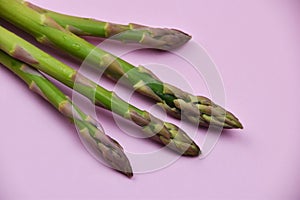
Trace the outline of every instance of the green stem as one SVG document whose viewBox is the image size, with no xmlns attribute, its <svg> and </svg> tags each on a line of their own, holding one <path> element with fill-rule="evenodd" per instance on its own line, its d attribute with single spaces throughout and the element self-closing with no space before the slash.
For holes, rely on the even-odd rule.
<svg viewBox="0 0 300 200">
<path fill-rule="evenodd" d="M 72 16 L 59 13 L 39 7 L 29 2 L 25 2 L 24 4 L 42 14 L 44 14 L 52 18 L 59 24 L 66 29 L 78 35 L 83 36 L 93 36 L 112 39 L 121 41 L 127 43 L 138 43 L 149 47 L 167 50 L 173 49 L 181 46 L 191 39 L 191 36 L 181 31 L 174 29 L 161 28 L 157 28 L 149 27 L 132 23 L 125 25 L 118 24 L 96 20 L 95 19 Z"/>
<path fill-rule="evenodd" d="M 13 72 L 28 85 L 31 90 L 41 96 L 51 104 L 62 114 L 74 122 L 79 129 L 80 135 L 84 142 L 98 159 L 102 159 L 110 166 L 114 169 L 124 174 L 129 177 L 133 176 L 132 170 L 128 159 L 119 143 L 118 143 L 107 135 L 100 129 L 97 121 L 82 111 L 74 104 L 72 102 L 68 96 L 67 96 L 40 73 L 36 70 L 25 64 L 13 58 L 1 51 L 0 52 L 0 63 Z"/>
<path fill-rule="evenodd" d="M 15 58 L 20 60 L 49 75 L 92 100 L 92 102 L 105 108 L 133 122 L 143 128 L 144 131 L 149 138 L 166 146 L 181 154 L 189 156 L 197 156 L 200 152 L 199 147 L 194 143 L 190 137 L 175 125 L 162 121 L 152 116 L 148 112 L 143 111 L 124 101 L 112 92 L 105 89 L 87 78 L 75 70 L 59 61 L 11 32 L 0 26 L 0 49 Z"/>
<path fill-rule="evenodd" d="M 81 59 L 82 61 L 86 59 L 88 63 L 98 68 L 103 70 L 105 75 L 116 81 L 123 77 L 131 84 L 136 91 L 157 101 L 157 104 L 165 109 L 168 114 L 177 118 L 185 118 L 190 121 L 205 127 L 211 126 L 221 126 L 225 128 L 244 128 L 239 121 L 234 115 L 205 97 L 192 95 L 164 82 L 160 80 L 150 71 L 141 66 L 135 67 L 131 64 L 107 52 L 96 47 L 57 24 L 51 17 L 40 13 L 28 7 L 22 2 L 11 0 L 0 0 L 0 17 L 23 29 L 34 36 L 40 42 L 47 45 L 54 46 L 61 49 L 75 57 Z M 109 95 L 105 94 L 102 98 Z M 59 73 L 57 76 L 61 76 Z"/>
</svg>

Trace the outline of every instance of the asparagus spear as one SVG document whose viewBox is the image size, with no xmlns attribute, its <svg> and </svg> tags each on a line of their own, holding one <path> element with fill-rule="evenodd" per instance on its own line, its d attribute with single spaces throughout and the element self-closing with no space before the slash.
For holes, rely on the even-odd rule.
<svg viewBox="0 0 300 200">
<path fill-rule="evenodd" d="M 202 96 L 195 96 L 181 90 L 160 80 L 150 71 L 141 66 L 135 67 L 131 64 L 105 51 L 98 48 L 73 34 L 59 25 L 50 17 L 44 14 L 41 14 L 30 8 L 24 5 L 24 2 L 13 0 L 0 0 L 0 16 L 10 22 L 23 29 L 34 36 L 38 41 L 46 45 L 55 46 L 80 59 L 83 60 L 88 56 L 88 62 L 97 67 L 105 69 L 105 75 L 117 82 L 123 75 L 136 91 L 155 100 L 159 106 L 163 107 L 171 116 L 178 118 L 185 118 L 190 121 L 206 127 L 210 125 L 215 126 L 221 126 L 225 128 L 244 128 L 239 121 L 234 115 L 223 108 L 217 105 L 207 98 Z"/>
<path fill-rule="evenodd" d="M 2 50 L 11 56 L 22 61 L 47 74 L 51 76 L 69 87 L 74 89 L 91 100 L 95 104 L 111 111 L 133 122 L 142 128 L 149 138 L 166 146 L 181 154 L 188 156 L 195 156 L 199 155 L 200 151 L 199 147 L 194 143 L 192 139 L 178 127 L 170 123 L 164 122 L 159 119 L 152 116 L 147 112 L 143 111 L 124 101 L 114 93 L 103 88 L 87 78 L 72 68 L 64 64 L 11 32 L 0 26 L 0 49 Z M 76 87 L 73 86 L 76 82 Z"/>
<path fill-rule="evenodd" d="M 150 47 L 167 50 L 173 49 L 181 46 L 191 39 L 191 36 L 179 30 L 174 29 L 160 28 L 154 28 L 132 23 L 125 25 L 118 24 L 107 22 L 97 20 L 89 18 L 84 18 L 62 14 L 49 10 L 39 7 L 33 4 L 28 2 L 24 2 L 25 5 L 35 10 L 40 13 L 52 18 L 63 27 L 68 30 L 78 35 L 83 36 L 93 36 L 105 38 L 110 38 L 115 40 L 119 40 L 126 43 L 138 43 Z M 125 31 L 127 31 L 122 34 L 118 34 Z"/>
<path fill-rule="evenodd" d="M 41 96 L 55 107 L 58 111 L 77 125 L 81 137 L 94 153 L 94 155 L 103 160 L 114 169 L 124 174 L 128 177 L 132 177 L 133 175 L 129 161 L 119 143 L 118 143 L 107 135 L 100 129 L 97 121 L 80 110 L 77 106 L 73 104 L 69 97 L 68 97 L 40 73 L 36 70 L 25 64 L 13 58 L 1 51 L 0 52 L 0 63 L 14 73 L 28 85 L 31 90 Z"/>
</svg>

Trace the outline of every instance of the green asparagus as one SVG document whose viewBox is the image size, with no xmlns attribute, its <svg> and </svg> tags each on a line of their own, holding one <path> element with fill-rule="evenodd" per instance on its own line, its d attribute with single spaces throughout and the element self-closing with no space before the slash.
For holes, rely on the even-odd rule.
<svg viewBox="0 0 300 200">
<path fill-rule="evenodd" d="M 206 127 L 211 126 L 221 126 L 225 128 L 244 128 L 239 121 L 234 115 L 205 97 L 192 95 L 162 81 L 157 78 L 153 73 L 141 66 L 136 68 L 131 64 L 105 51 L 98 48 L 78 37 L 62 27 L 49 16 L 44 14 L 39 13 L 25 5 L 23 1 L 9 0 L 0 0 L 0 17 L 23 29 L 34 36 L 40 42 L 44 44 L 57 47 L 82 60 L 88 57 L 88 62 L 93 65 L 103 69 L 106 76 L 116 81 L 123 77 L 131 84 L 136 91 L 155 100 L 157 104 L 164 108 L 168 114 L 177 118 L 185 118 L 190 121 Z"/>
<path fill-rule="evenodd" d="M 2 51 L 0 51 L 0 64 L 6 67 L 14 73 L 28 85 L 31 90 L 42 97 L 50 103 L 62 114 L 76 124 L 79 129 L 80 136 L 93 152 L 94 155 L 103 160 L 114 169 L 124 174 L 128 177 L 132 177 L 133 175 L 129 161 L 124 152 L 122 147 L 115 140 L 111 138 L 102 131 L 97 121 L 90 116 L 81 111 L 77 106 L 73 104 L 69 97 L 67 96 L 55 86 L 38 71 L 6 54 Z"/>
<path fill-rule="evenodd" d="M 118 24 L 107 22 L 97 20 L 89 18 L 84 18 L 62 14 L 49 10 L 39 7 L 33 4 L 28 2 L 24 2 L 25 5 L 35 10 L 40 13 L 52 18 L 61 25 L 61 26 L 77 35 L 84 36 L 93 36 L 112 39 L 121 41 L 127 43 L 138 43 L 145 46 L 154 48 L 159 49 L 170 50 L 181 46 L 191 39 L 191 36 L 181 31 L 175 29 L 159 28 L 154 28 L 132 23 L 125 25 Z M 122 34 L 118 33 L 125 32 Z"/>
<path fill-rule="evenodd" d="M 51 56 L 1 26 L 0 27 L 0 49 L 2 50 L 11 56 L 26 63 L 39 70 L 51 76 L 69 87 L 74 89 L 91 100 L 95 104 L 111 111 L 133 122 L 142 128 L 149 138 L 166 146 L 181 154 L 188 156 L 198 156 L 201 150 L 185 132 L 176 126 L 170 123 L 164 122 L 152 116 L 148 112 L 143 111 L 124 101 L 114 93 L 103 88 L 70 67 L 57 60 Z M 73 86 L 76 82 L 76 87 Z"/>
</svg>

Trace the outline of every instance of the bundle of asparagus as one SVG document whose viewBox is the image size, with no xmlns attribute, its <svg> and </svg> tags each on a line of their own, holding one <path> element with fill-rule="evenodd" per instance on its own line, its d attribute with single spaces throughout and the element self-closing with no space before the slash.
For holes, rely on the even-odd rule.
<svg viewBox="0 0 300 200">
<path fill-rule="evenodd" d="M 177 118 L 185 118 L 202 126 L 221 126 L 225 128 L 242 128 L 241 123 L 234 115 L 205 97 L 192 95 L 160 80 L 150 71 L 142 66 L 136 67 L 125 61 L 101 49 L 97 48 L 76 35 L 89 35 L 106 38 L 124 31 L 126 33 L 112 38 L 126 42 L 135 42 L 151 47 L 163 49 L 171 49 L 183 45 L 189 40 L 190 36 L 178 30 L 154 28 L 131 24 L 127 26 L 61 14 L 41 8 L 30 3 L 18 0 L 0 0 L 0 17 L 8 21 L 32 35 L 43 44 L 62 49 L 73 56 L 82 60 L 88 58 L 90 64 L 103 70 L 105 75 L 117 82 L 123 76 L 136 91 L 153 99 L 171 115 Z M 75 70 L 59 61 L 11 32 L 0 26 L 0 48 L 4 53 L 0 54 L 1 63 L 8 67 L 28 84 L 32 89 L 40 94 L 50 102 L 66 116 L 71 119 L 80 127 L 81 131 L 92 144 L 110 165 L 128 176 L 132 175 L 130 164 L 119 144 L 97 129 L 96 122 L 78 109 L 67 97 L 40 74 L 37 70 L 47 74 L 90 99 L 95 105 L 100 106 L 113 112 L 141 127 L 144 133 L 151 139 L 162 144 L 183 155 L 190 156 L 198 156 L 201 150 L 186 133 L 175 125 L 161 120 L 153 116 L 149 113 L 141 110 L 119 98 L 116 94 L 101 87 Z M 71 110 L 75 110 L 78 115 L 71 115 Z M 45 91 L 51 89 L 52 93 Z M 28 65 L 36 69 L 31 69 Z M 118 160 L 115 155 L 119 156 Z"/>
<path fill-rule="evenodd" d="M 160 80 L 151 72 L 143 67 L 135 67 L 129 63 L 105 51 L 98 48 L 68 31 L 61 26 L 47 14 L 38 12 L 32 9 L 33 6 L 22 1 L 0 0 L 0 16 L 8 21 L 24 30 L 35 37 L 38 41 L 46 45 L 54 46 L 63 50 L 75 57 L 83 60 L 87 58 L 89 63 L 96 67 L 103 69 L 105 75 L 114 80 L 117 81 L 122 77 L 126 79 L 131 86 L 138 92 L 151 98 L 156 101 L 158 105 L 162 107 L 172 116 L 178 118 L 183 117 L 193 122 L 206 127 L 210 125 L 221 126 L 225 128 L 243 128 L 238 119 L 231 113 L 213 103 L 207 98 L 200 96 L 195 96 L 181 90 Z M 62 15 L 56 15 L 58 19 Z M 70 15 L 68 19 L 74 19 Z M 59 21 L 64 21 L 62 17 Z M 77 22 L 74 22 L 74 27 Z"/>
</svg>

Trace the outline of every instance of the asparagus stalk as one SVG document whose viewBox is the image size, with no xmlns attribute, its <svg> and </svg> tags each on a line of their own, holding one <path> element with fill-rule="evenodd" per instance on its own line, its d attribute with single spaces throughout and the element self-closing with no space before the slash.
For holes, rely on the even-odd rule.
<svg viewBox="0 0 300 200">
<path fill-rule="evenodd" d="M 97 158 L 101 158 L 103 160 L 114 169 L 124 174 L 128 177 L 132 177 L 133 175 L 129 161 L 119 143 L 118 143 L 103 132 L 99 127 L 98 122 L 91 117 L 80 110 L 77 106 L 73 104 L 69 97 L 62 92 L 40 73 L 36 70 L 25 64 L 13 58 L 1 51 L 0 52 L 0 63 L 14 73 L 28 85 L 31 90 L 42 97 L 55 107 L 58 111 L 77 125 L 81 137 L 89 147 Z"/>
<path fill-rule="evenodd" d="M 59 48 L 76 57 L 82 60 L 88 57 L 88 62 L 93 65 L 103 69 L 106 76 L 116 81 L 123 77 L 131 84 L 136 91 L 155 100 L 159 106 L 163 107 L 171 116 L 178 118 L 185 118 L 204 127 L 213 126 L 221 126 L 225 128 L 244 128 L 239 121 L 234 115 L 205 97 L 201 96 L 195 96 L 179 89 L 158 79 L 152 72 L 141 66 L 135 67 L 131 64 L 105 51 L 98 48 L 73 34 L 59 25 L 49 16 L 38 12 L 24 5 L 24 2 L 13 0 L 0 0 L 0 16 L 10 22 L 23 29 L 35 37 L 41 43 Z"/>
<path fill-rule="evenodd" d="M 87 18 L 83 18 L 75 16 L 66 15 L 42 8 L 28 2 L 24 2 L 25 5 L 35 10 L 40 13 L 52 18 L 59 24 L 66 29 L 78 35 L 83 36 L 93 36 L 105 38 L 110 38 L 115 40 L 119 40 L 126 43 L 138 43 L 145 46 L 159 49 L 170 50 L 181 46 L 191 39 L 191 36 L 179 30 L 174 29 L 160 28 L 154 28 L 137 24 L 131 23 L 127 25 L 118 24 L 96 20 L 96 19 Z M 118 34 L 122 32 L 122 34 Z"/>
<path fill-rule="evenodd" d="M 72 68 L 64 64 L 11 32 L 0 26 L 0 49 L 2 50 L 11 56 L 26 63 L 43 72 L 51 76 L 69 87 L 74 89 L 91 100 L 95 104 L 111 111 L 133 122 L 137 125 L 140 126 L 149 138 L 166 146 L 181 154 L 188 156 L 196 156 L 200 154 L 200 149 L 186 133 L 176 126 L 170 123 L 164 122 L 159 119 L 152 116 L 147 112 L 143 111 L 124 101 L 114 93 L 103 88 L 87 78 Z M 76 82 L 76 87 L 73 86 Z"/>
</svg>

